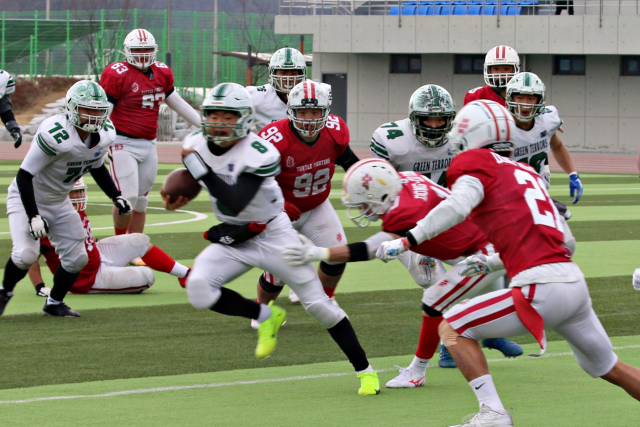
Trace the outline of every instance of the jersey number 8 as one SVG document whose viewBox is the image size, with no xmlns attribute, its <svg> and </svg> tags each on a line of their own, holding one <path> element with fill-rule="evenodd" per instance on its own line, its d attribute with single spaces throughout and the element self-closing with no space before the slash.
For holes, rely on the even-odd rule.
<svg viewBox="0 0 640 427">
<path fill-rule="evenodd" d="M 330 179 L 330 169 L 328 168 L 317 170 L 314 176 L 312 173 L 306 173 L 297 177 L 296 178 L 294 186 L 293 195 L 300 198 L 319 194 L 323 192 L 327 189 L 327 183 Z"/>
</svg>

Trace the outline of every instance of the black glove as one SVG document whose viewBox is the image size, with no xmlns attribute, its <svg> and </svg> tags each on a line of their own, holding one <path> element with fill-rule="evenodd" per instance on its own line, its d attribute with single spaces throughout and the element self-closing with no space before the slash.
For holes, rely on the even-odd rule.
<svg viewBox="0 0 640 427">
<path fill-rule="evenodd" d="M 242 243 L 261 233 L 266 227 L 265 223 L 252 222 L 244 225 L 235 225 L 223 223 L 212 227 L 203 234 L 205 239 L 215 243 L 231 246 Z"/>
<path fill-rule="evenodd" d="M 118 196 L 114 201 L 113 200 L 114 204 L 118 210 L 119 215 L 127 215 L 131 214 L 132 208 L 132 207 L 129 201 L 121 196 Z"/>
<path fill-rule="evenodd" d="M 5 124 L 6 129 L 10 133 L 14 140 L 14 147 L 17 148 L 21 145 L 22 141 L 22 135 L 20 131 L 20 127 L 19 126 L 15 120 L 11 120 Z"/>
</svg>

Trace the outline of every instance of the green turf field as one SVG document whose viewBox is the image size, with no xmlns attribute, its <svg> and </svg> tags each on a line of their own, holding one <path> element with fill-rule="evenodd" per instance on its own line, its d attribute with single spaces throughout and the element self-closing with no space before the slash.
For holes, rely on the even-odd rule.
<svg viewBox="0 0 640 427">
<path fill-rule="evenodd" d="M 291 305 L 285 298 L 280 303 L 290 314 L 279 335 L 278 347 L 272 356 L 261 362 L 254 359 L 255 333 L 245 320 L 193 309 L 174 277 L 158 273 L 154 287 L 139 295 L 69 295 L 65 301 L 84 316 L 79 319 L 56 319 L 39 315 L 44 300 L 36 296 L 27 278 L 20 283 L 0 323 L 0 352 L 3 363 L 0 378 L 0 426 L 61 425 L 132 426 L 268 426 L 447 426 L 459 423 L 462 417 L 478 410 L 475 396 L 458 371 L 430 367 L 425 387 L 412 390 L 384 389 L 378 397 L 357 397 L 358 381 L 346 359 L 324 330 L 298 306 Z M 631 275 L 640 262 L 636 256 L 640 235 L 640 183 L 635 175 L 603 174 L 581 174 L 586 189 L 580 204 L 570 206 L 573 216 L 569 223 L 579 244 L 575 257 L 588 279 L 595 307 L 622 360 L 640 367 L 640 327 L 637 323 L 640 294 L 631 287 Z M 593 380 L 580 370 L 565 343 L 551 333 L 548 354 L 541 358 L 522 357 L 508 361 L 495 351 L 487 353 L 495 383 L 506 407 L 512 407 L 516 426 L 640 426 L 638 404 L 617 388 L 599 380 Z M 384 263 L 377 261 L 349 265 L 338 288 L 337 298 L 351 320 L 382 384 L 397 375 L 394 365 L 406 366 L 412 359 L 420 326 L 421 291 L 398 262 Z M 215 222 L 205 193 L 178 212 L 150 209 L 146 229 L 153 243 L 187 266 L 207 243 L 201 233 Z M 111 236 L 112 226 L 109 201 L 88 177 L 90 201 L 87 211 L 96 237 Z M 345 216 L 339 200 L 342 173 L 335 174 L 331 199 L 343 221 L 349 241 L 356 242 L 379 230 L 375 227 L 359 229 Z M 253 270 L 229 285 L 249 297 L 254 297 L 259 270 Z M 0 219 L 0 264 L 10 256 L 11 243 L 6 216 Z M 569 204 L 567 177 L 554 173 L 551 195 Z M 0 183 L 5 193 L 20 163 L 0 161 Z M 516 338 L 530 353 L 538 351 L 530 335 Z M 177 165 L 160 165 L 158 183 Z M 156 188 L 150 195 L 150 208 L 161 208 Z M 50 285 L 52 276 L 44 267 L 44 278 Z"/>
</svg>

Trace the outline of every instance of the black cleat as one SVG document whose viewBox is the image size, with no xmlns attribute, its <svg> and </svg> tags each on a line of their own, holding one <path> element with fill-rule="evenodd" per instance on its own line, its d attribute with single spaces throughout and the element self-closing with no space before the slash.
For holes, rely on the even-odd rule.
<svg viewBox="0 0 640 427">
<path fill-rule="evenodd" d="M 71 309 L 63 302 L 55 305 L 45 303 L 42 310 L 44 315 L 48 315 L 60 317 L 81 317 L 79 313 Z"/>
<path fill-rule="evenodd" d="M 0 315 L 2 315 L 5 309 L 5 308 L 12 296 L 8 296 L 6 290 L 2 289 L 0 289 Z"/>
</svg>

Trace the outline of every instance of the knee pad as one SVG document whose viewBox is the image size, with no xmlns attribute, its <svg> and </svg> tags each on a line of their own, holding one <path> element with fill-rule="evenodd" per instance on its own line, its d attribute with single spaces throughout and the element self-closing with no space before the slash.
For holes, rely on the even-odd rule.
<svg viewBox="0 0 640 427">
<path fill-rule="evenodd" d="M 442 312 L 439 311 L 431 307 L 430 307 L 424 303 L 422 303 L 422 309 L 425 314 L 430 317 L 438 317 L 442 316 Z"/>
<path fill-rule="evenodd" d="M 319 265 L 320 270 L 324 273 L 329 276 L 337 276 L 342 275 L 346 267 L 346 263 L 332 264 L 328 263 L 322 260 Z"/>
<path fill-rule="evenodd" d="M 143 257 L 147 252 L 150 241 L 150 237 L 144 234 L 140 233 L 132 233 L 128 235 L 129 243 L 141 249 L 138 256 Z"/>
<path fill-rule="evenodd" d="M 323 299 L 305 306 L 306 311 L 315 319 L 327 329 L 330 329 L 347 316 L 345 312 L 338 306 L 334 304 L 327 297 Z"/>
<path fill-rule="evenodd" d="M 445 347 L 449 347 L 457 344 L 457 339 L 460 335 L 456 332 L 446 320 L 443 320 L 440 324 L 438 329 L 439 335 Z"/>
<path fill-rule="evenodd" d="M 82 252 L 70 254 L 69 259 L 63 258 L 60 259 L 62 267 L 67 271 L 71 273 L 79 273 L 87 264 L 89 259 L 83 244 L 82 248 Z"/>
<path fill-rule="evenodd" d="M 201 277 L 193 277 L 193 273 L 191 273 L 186 288 L 188 298 L 191 304 L 194 308 L 203 310 L 212 307 L 219 299 L 221 295 L 220 289 L 209 284 L 205 278 Z"/>
<path fill-rule="evenodd" d="M 282 291 L 283 287 L 284 286 L 279 286 L 275 284 L 270 283 L 265 277 L 265 274 L 262 274 L 259 279 L 259 284 L 260 286 L 265 292 L 270 293 L 278 293 Z"/>
<path fill-rule="evenodd" d="M 13 262 L 19 269 L 24 270 L 28 270 L 31 266 L 37 262 L 38 258 L 38 252 L 30 248 L 24 248 L 12 251 L 11 258 Z"/>
<path fill-rule="evenodd" d="M 129 200 L 133 207 L 133 210 L 140 213 L 145 212 L 148 205 L 148 195 L 144 195 L 129 199 Z"/>
</svg>

